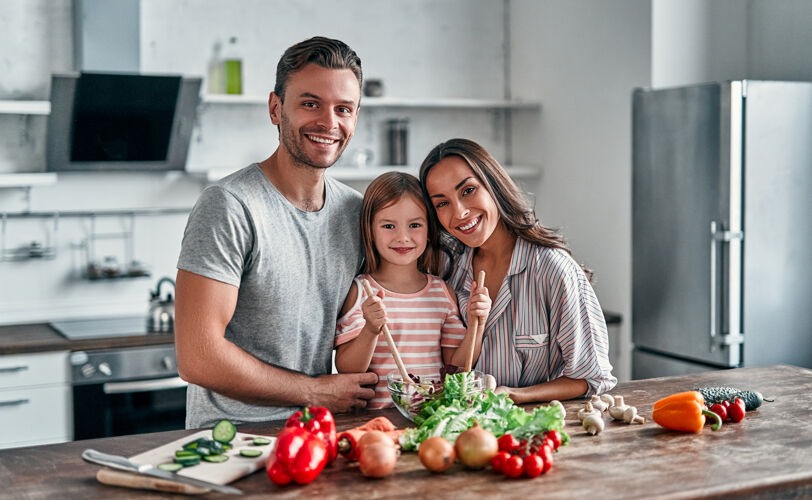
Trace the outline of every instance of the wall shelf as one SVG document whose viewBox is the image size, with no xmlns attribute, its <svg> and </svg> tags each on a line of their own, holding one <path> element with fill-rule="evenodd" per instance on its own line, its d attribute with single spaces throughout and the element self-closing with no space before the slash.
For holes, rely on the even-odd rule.
<svg viewBox="0 0 812 500">
<path fill-rule="evenodd" d="M 362 97 L 362 107 L 385 108 L 418 108 L 429 109 L 433 108 L 440 109 L 514 109 L 539 110 L 541 106 L 539 102 L 516 100 L 482 99 L 458 99 L 454 98 L 424 99 L 394 98 L 388 97 Z M 267 97 L 253 95 L 231 95 L 207 94 L 202 96 L 202 102 L 208 104 L 231 104 L 254 105 L 267 104 Z"/>
<path fill-rule="evenodd" d="M 327 171 L 327 175 L 340 181 L 370 181 L 382 174 L 389 171 L 402 171 L 417 176 L 419 172 L 419 166 L 407 166 L 386 166 L 352 167 L 332 166 Z M 536 179 L 540 177 L 541 173 L 540 167 L 532 166 L 506 166 L 505 168 L 510 176 L 515 179 Z M 215 182 L 236 171 L 231 171 L 223 169 L 214 169 L 198 173 L 209 182 Z"/>
<path fill-rule="evenodd" d="M 57 181 L 57 173 L 0 173 L 0 188 L 27 188 L 35 186 L 54 185 Z"/>
<path fill-rule="evenodd" d="M 38 115 L 50 115 L 51 105 L 50 101 L 16 100 L 0 100 L 0 114 Z"/>
</svg>

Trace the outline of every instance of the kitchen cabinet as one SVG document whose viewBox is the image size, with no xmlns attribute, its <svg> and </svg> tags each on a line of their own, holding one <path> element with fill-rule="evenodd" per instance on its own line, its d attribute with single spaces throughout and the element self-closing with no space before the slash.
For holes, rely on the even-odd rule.
<svg viewBox="0 0 812 500">
<path fill-rule="evenodd" d="M 68 351 L 54 351 L 56 352 L 34 353 L 0 356 L 0 448 L 6 448 L 65 442 L 72 439 L 72 400 L 69 374 Z"/>
</svg>

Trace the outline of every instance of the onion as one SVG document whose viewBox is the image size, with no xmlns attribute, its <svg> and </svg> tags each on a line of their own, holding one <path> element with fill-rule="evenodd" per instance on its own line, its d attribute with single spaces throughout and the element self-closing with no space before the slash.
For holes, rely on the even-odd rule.
<svg viewBox="0 0 812 500">
<path fill-rule="evenodd" d="M 374 444 L 383 444 L 394 445 L 393 440 L 382 431 L 374 430 L 365 432 L 357 442 L 357 446 L 360 454 L 364 447 Z"/>
<path fill-rule="evenodd" d="M 441 472 L 446 470 L 453 465 L 456 457 L 454 446 L 441 436 L 435 436 L 427 439 L 420 444 L 418 452 L 418 456 L 421 463 L 424 467 L 433 472 Z"/>
<path fill-rule="evenodd" d="M 368 444 L 359 450 L 359 464 L 361 472 L 366 476 L 380 478 L 388 475 L 392 473 L 395 467 L 397 460 L 397 452 L 395 446 L 391 442 L 387 443 L 378 443 Z"/>
<path fill-rule="evenodd" d="M 498 450 L 498 444 L 497 440 L 492 433 L 482 428 L 475 421 L 475 425 L 459 435 L 455 443 L 455 451 L 460 461 L 466 466 L 470 468 L 481 468 L 490 463 L 491 458 L 497 454 Z"/>
</svg>

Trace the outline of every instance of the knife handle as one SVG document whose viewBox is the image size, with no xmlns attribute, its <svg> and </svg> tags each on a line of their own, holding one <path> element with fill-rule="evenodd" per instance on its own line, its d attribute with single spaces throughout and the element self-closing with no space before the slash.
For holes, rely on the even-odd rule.
<svg viewBox="0 0 812 500">
<path fill-rule="evenodd" d="M 139 472 L 138 466 L 124 457 L 120 456 L 103 453 L 92 449 L 86 449 L 81 455 L 84 460 L 101 465 L 121 470 L 133 472 Z"/>
</svg>

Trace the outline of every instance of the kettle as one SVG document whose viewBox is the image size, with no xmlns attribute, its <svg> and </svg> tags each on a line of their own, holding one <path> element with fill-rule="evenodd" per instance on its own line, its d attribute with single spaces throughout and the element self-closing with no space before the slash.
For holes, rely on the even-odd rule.
<svg viewBox="0 0 812 500">
<path fill-rule="evenodd" d="M 149 311 L 147 319 L 147 332 L 174 332 L 174 301 L 173 294 L 175 286 L 175 282 L 171 279 L 167 277 L 163 277 L 158 282 L 155 290 L 150 292 L 150 298 Z M 165 284 L 170 284 L 172 288 L 172 292 L 166 294 L 166 298 L 162 298 L 161 293 L 161 287 Z"/>
</svg>

